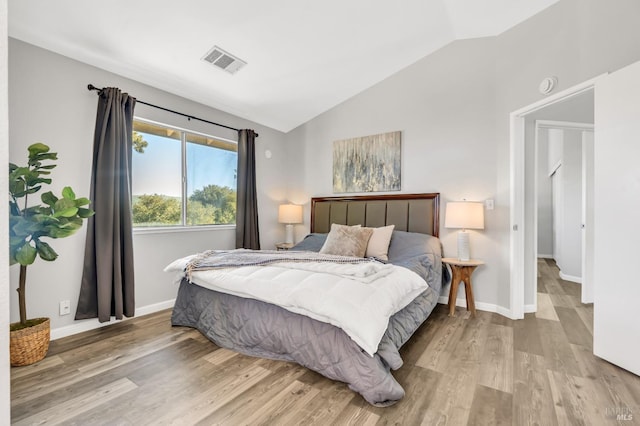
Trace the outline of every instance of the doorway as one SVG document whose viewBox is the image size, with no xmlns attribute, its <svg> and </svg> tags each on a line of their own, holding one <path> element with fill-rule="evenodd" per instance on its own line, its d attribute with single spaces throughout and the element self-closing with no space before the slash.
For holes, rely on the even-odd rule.
<svg viewBox="0 0 640 426">
<path fill-rule="evenodd" d="M 535 170 L 536 195 L 533 208 L 536 214 L 533 232 L 536 244 L 536 259 L 553 259 L 560 279 L 579 284 L 578 291 L 582 303 L 592 303 L 593 280 L 590 256 L 593 251 L 593 245 L 587 229 L 592 229 L 593 193 L 593 156 L 594 124 L 546 120 L 535 120 L 536 165 Z M 576 108 L 576 102 L 581 102 L 582 120 L 593 121 L 593 96 L 587 92 L 588 96 L 572 99 L 571 109 Z M 560 116 L 556 110 L 552 115 Z"/>
<path fill-rule="evenodd" d="M 546 120 L 572 122 L 593 123 L 594 100 L 594 86 L 599 77 L 556 94 L 512 113 L 511 118 L 511 249 L 511 317 L 515 319 L 523 318 L 525 312 L 535 312 L 537 308 L 537 218 L 536 202 L 537 186 L 535 181 L 536 159 L 536 146 L 535 142 L 536 122 Z M 586 227 L 585 232 L 588 236 L 592 230 Z"/>
</svg>

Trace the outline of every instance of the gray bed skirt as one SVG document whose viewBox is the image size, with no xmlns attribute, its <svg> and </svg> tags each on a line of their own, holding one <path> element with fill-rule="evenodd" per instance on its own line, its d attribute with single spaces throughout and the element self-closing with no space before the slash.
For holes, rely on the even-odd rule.
<svg viewBox="0 0 640 426">
<path fill-rule="evenodd" d="M 374 357 L 369 356 L 339 328 L 261 301 L 243 298 L 206 289 L 182 279 L 172 315 L 172 325 L 196 328 L 217 345 L 251 356 L 295 362 L 329 378 L 347 383 L 352 390 L 359 393 L 371 404 L 377 406 L 388 406 L 394 404 L 404 396 L 404 390 L 391 374 L 391 370 L 399 369 L 403 363 L 398 350 L 411 336 L 429 315 L 437 303 L 438 294 L 430 287 L 402 310 L 391 317 L 387 330 Z"/>
</svg>

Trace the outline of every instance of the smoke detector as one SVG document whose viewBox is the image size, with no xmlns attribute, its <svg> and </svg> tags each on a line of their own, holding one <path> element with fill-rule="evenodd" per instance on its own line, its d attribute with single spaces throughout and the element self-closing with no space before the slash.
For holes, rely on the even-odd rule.
<svg viewBox="0 0 640 426">
<path fill-rule="evenodd" d="M 543 79 L 539 85 L 539 92 L 544 95 L 550 94 L 554 89 L 557 85 L 558 81 L 557 77 L 553 76 L 552 77 L 548 77 Z"/>
<path fill-rule="evenodd" d="M 231 74 L 235 74 L 240 69 L 246 65 L 247 63 L 236 56 L 231 54 L 217 46 L 212 47 L 201 60 L 203 60 Z"/>
</svg>

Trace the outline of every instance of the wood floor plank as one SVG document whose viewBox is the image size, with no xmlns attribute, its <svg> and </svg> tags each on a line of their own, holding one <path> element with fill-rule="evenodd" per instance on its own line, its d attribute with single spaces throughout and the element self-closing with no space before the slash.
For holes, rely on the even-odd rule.
<svg viewBox="0 0 640 426">
<path fill-rule="evenodd" d="M 559 321 L 557 314 L 550 296 L 549 294 L 543 293 L 538 292 L 537 297 L 537 311 L 535 314 L 536 318 Z"/>
<path fill-rule="evenodd" d="M 449 321 L 448 316 L 448 310 L 447 305 L 441 304 L 435 307 L 428 321 L 423 324 L 406 344 L 401 348 L 400 353 L 405 365 L 414 366 L 425 352 L 428 346 L 431 345 L 435 337 L 443 326 Z"/>
<path fill-rule="evenodd" d="M 544 357 L 539 355 L 515 350 L 514 357 L 514 380 L 513 403 L 513 425 L 557 425 L 558 421 L 556 415 Z"/>
<path fill-rule="evenodd" d="M 201 426 L 233 424 L 240 424 L 245 419 L 264 406 L 269 405 L 279 392 L 299 379 L 307 371 L 305 368 L 292 363 L 280 363 L 276 362 L 277 367 L 273 368 L 267 368 L 272 374 L 253 386 L 242 394 L 215 411 L 196 424 Z M 260 366 L 266 367 L 261 362 Z"/>
<path fill-rule="evenodd" d="M 580 374 L 575 358 L 566 334 L 561 323 L 542 319 L 537 319 L 538 326 L 541 336 L 545 336 L 541 340 L 547 367 L 549 369 L 570 374 L 576 376 Z"/>
<path fill-rule="evenodd" d="M 191 425 L 195 424 L 243 393 L 269 375 L 269 371 L 261 367 L 256 365 L 233 376 L 226 377 L 221 381 L 212 384 L 206 391 L 195 394 L 187 403 L 180 406 L 179 409 L 170 411 L 166 413 L 157 420 L 158 424 Z"/>
<path fill-rule="evenodd" d="M 177 364 L 188 362 L 189 358 L 201 356 L 208 352 L 208 348 L 204 347 L 202 343 L 187 339 L 142 358 L 137 359 L 126 364 L 114 366 L 114 368 L 96 375 L 78 380 L 76 376 L 67 383 L 61 382 L 59 377 L 52 381 L 44 379 L 41 384 L 34 386 L 34 392 L 42 393 L 49 390 L 45 397 L 32 398 L 21 401 L 12 400 L 12 415 L 18 417 L 27 415 L 31 412 L 44 410 L 63 403 L 68 399 L 72 399 L 87 393 L 91 393 L 95 389 L 122 378 L 126 378 L 140 386 L 150 381 L 166 376 L 165 372 Z"/>
<path fill-rule="evenodd" d="M 487 339 L 481 359 L 477 383 L 503 392 L 512 393 L 514 380 L 513 375 L 513 328 L 497 325 L 490 323 L 488 327 Z"/>
<path fill-rule="evenodd" d="M 142 347 L 140 353 L 133 352 L 130 356 L 111 358 L 111 363 L 103 363 L 100 361 L 95 364 L 96 368 L 92 370 L 85 368 L 85 365 L 75 369 L 73 364 L 65 362 L 63 368 L 59 368 L 51 374 L 49 374 L 43 379 L 42 375 L 27 377 L 12 383 L 12 406 L 28 402 L 47 394 L 70 386 L 74 384 L 101 374 L 106 371 L 113 369 L 157 352 L 157 351 L 180 343 L 186 340 L 181 338 L 175 339 L 171 336 L 159 338 L 153 343 L 153 352 L 148 348 Z"/>
<path fill-rule="evenodd" d="M 450 357 L 453 353 L 464 331 L 465 325 L 465 320 L 469 318 L 459 314 L 455 317 L 448 317 L 441 327 L 435 331 L 433 338 L 416 362 L 415 365 L 436 371 L 443 372 L 446 370 L 446 366 Z"/>
<path fill-rule="evenodd" d="M 380 416 L 372 412 L 368 403 L 362 399 L 357 400 L 357 402 L 355 397 L 339 414 L 334 421 L 334 426 L 373 426 L 377 424 L 380 419 Z"/>
<path fill-rule="evenodd" d="M 220 348 L 212 352 L 204 358 L 206 361 L 210 362 L 215 365 L 220 365 L 232 358 L 238 355 L 238 353 L 224 348 Z"/>
<path fill-rule="evenodd" d="M 112 383 L 101 387 L 90 393 L 76 397 L 54 407 L 39 412 L 31 416 L 12 422 L 15 426 L 27 425 L 50 424 L 59 424 L 66 421 L 83 412 L 99 405 L 108 404 L 111 400 L 137 388 L 136 384 L 125 378 L 123 378 Z"/>
<path fill-rule="evenodd" d="M 321 392 L 309 385 L 296 380 L 281 391 L 267 404 L 257 409 L 246 418 L 242 420 L 243 424 L 252 425 L 264 425 L 284 423 L 282 419 L 287 413 L 294 412 L 307 404 Z"/>
<path fill-rule="evenodd" d="M 406 392 L 405 397 L 396 404 L 392 406 L 383 408 L 369 407 L 371 411 L 379 416 L 378 425 L 403 425 L 420 424 L 425 414 L 433 404 L 437 396 L 439 384 L 443 377 L 441 373 L 431 370 L 418 367 L 412 367 L 398 372 L 396 376 L 398 382 L 402 385 Z"/>
<path fill-rule="evenodd" d="M 584 304 L 574 308 L 576 312 L 591 335 L 593 335 L 593 304 Z"/>
<path fill-rule="evenodd" d="M 538 324 L 539 324 L 534 314 L 525 314 L 524 319 L 519 321 L 514 321 L 514 350 L 540 355 L 544 356 L 544 351 Z"/>
<path fill-rule="evenodd" d="M 467 425 L 474 426 L 497 425 L 509 426 L 513 424 L 512 419 L 512 394 L 490 388 L 477 384 Z"/>
<path fill-rule="evenodd" d="M 313 387 L 321 392 L 317 396 L 307 403 L 301 406 L 298 410 L 289 412 L 279 420 L 283 424 L 325 425 L 334 424 L 337 417 L 348 405 L 354 399 L 362 399 L 362 397 L 353 393 L 344 383 L 324 380 Z"/>
<path fill-rule="evenodd" d="M 582 289 L 580 284 L 573 282 L 561 279 L 557 281 L 564 291 L 565 294 L 573 296 L 577 299 L 581 298 Z"/>
<path fill-rule="evenodd" d="M 561 320 L 561 325 L 564 330 L 568 340 L 570 343 L 584 346 L 593 349 L 593 335 L 587 328 L 584 323 L 580 318 L 575 309 L 571 309 L 558 307 L 556 309 L 558 316 Z"/>
<path fill-rule="evenodd" d="M 613 402 L 613 408 L 627 408 L 632 409 L 640 406 L 640 380 L 634 375 L 614 366 L 608 362 L 593 356 L 591 350 L 583 346 L 571 344 L 580 370 L 581 377 L 599 382 L 598 389 L 606 391 Z"/>
<path fill-rule="evenodd" d="M 50 368 L 57 367 L 63 364 L 64 362 L 60 356 L 54 355 L 46 358 L 34 364 L 29 365 L 14 369 L 11 373 L 11 379 L 15 381 L 23 379 L 28 376 L 33 375 L 38 375 L 44 371 Z"/>
<path fill-rule="evenodd" d="M 593 380 L 579 377 L 556 371 L 548 370 L 548 375 L 555 407 L 556 414 L 560 424 L 583 425 L 590 425 L 599 426 L 611 422 L 612 419 L 607 409 L 615 406 L 613 402 L 608 395 L 597 390 L 599 383 Z"/>
<path fill-rule="evenodd" d="M 472 386 L 473 380 L 472 375 L 476 375 L 477 371 L 471 371 L 467 370 L 459 372 L 454 371 L 448 374 L 443 374 L 437 385 L 437 389 L 427 407 L 420 424 L 425 426 L 450 424 L 448 425 L 462 425 L 467 424 L 472 404 L 476 386 Z"/>
</svg>

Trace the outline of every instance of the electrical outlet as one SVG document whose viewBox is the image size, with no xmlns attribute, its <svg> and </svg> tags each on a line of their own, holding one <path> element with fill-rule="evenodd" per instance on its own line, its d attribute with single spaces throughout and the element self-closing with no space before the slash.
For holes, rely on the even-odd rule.
<svg viewBox="0 0 640 426">
<path fill-rule="evenodd" d="M 485 206 L 487 210 L 493 210 L 494 208 L 494 200 L 492 199 L 487 199 L 489 200 L 485 200 Z"/>
<path fill-rule="evenodd" d="M 63 300 L 65 301 L 60 301 L 59 306 L 59 315 L 61 316 L 70 314 L 70 301 L 68 300 Z"/>
</svg>

